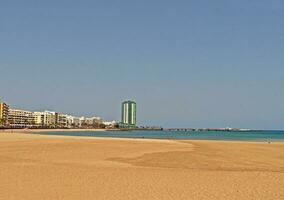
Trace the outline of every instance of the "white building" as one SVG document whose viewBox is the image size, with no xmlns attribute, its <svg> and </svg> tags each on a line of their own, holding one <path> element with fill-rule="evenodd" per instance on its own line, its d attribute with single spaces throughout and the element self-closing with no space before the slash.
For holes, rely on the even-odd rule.
<svg viewBox="0 0 284 200">
<path fill-rule="evenodd" d="M 97 117 L 93 117 L 89 118 L 82 117 L 80 118 L 81 126 L 94 127 L 98 125 L 98 124 L 102 124 L 102 122 L 103 122 L 101 118 Z"/>
<path fill-rule="evenodd" d="M 23 110 L 15 109 L 9 109 L 8 121 L 11 127 L 16 128 L 24 128 L 31 127 L 35 126 L 36 122 L 35 120 L 35 116 L 33 112 Z"/>
<path fill-rule="evenodd" d="M 64 114 L 58 114 L 58 118 L 57 125 L 62 128 L 67 128 L 68 126 L 68 118 L 67 120 L 68 115 Z"/>
<path fill-rule="evenodd" d="M 49 111 L 45 111 L 43 112 L 34 112 L 35 119 L 35 123 L 39 126 L 46 127 L 55 127 L 57 123 L 58 119 L 58 113 Z"/>
<path fill-rule="evenodd" d="M 118 123 L 115 121 L 104 121 L 103 124 L 107 126 L 114 126 Z"/>
<path fill-rule="evenodd" d="M 79 117 L 72 116 L 68 116 L 67 118 L 69 123 L 72 127 L 77 128 L 81 127 L 81 121 Z"/>
</svg>

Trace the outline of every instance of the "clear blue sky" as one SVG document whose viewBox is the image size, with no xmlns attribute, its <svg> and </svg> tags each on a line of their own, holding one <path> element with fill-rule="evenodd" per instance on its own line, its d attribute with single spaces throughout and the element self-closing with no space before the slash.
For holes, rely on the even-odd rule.
<svg viewBox="0 0 284 200">
<path fill-rule="evenodd" d="M 75 1 L 65 0 L 50 0 L 46 1 L 28 0 L 2 0 L 0 6 L 0 97 L 13 107 L 31 110 L 49 109 L 79 115 L 97 115 L 109 120 L 120 118 L 120 104 L 122 100 L 129 99 L 137 100 L 138 108 L 138 124 L 161 125 L 167 127 L 237 127 L 267 129 L 284 129 L 284 0 L 278 0 L 202 0 L 144 0 L 80 0 Z"/>
</svg>

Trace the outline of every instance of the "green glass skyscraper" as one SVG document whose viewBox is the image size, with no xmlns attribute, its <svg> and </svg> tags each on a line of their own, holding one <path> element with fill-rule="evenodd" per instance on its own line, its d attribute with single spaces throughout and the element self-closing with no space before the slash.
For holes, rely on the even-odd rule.
<svg viewBox="0 0 284 200">
<path fill-rule="evenodd" d="M 122 109 L 121 122 L 126 125 L 133 126 L 137 125 L 136 124 L 136 103 L 133 101 L 124 101 L 122 104 Z"/>
</svg>

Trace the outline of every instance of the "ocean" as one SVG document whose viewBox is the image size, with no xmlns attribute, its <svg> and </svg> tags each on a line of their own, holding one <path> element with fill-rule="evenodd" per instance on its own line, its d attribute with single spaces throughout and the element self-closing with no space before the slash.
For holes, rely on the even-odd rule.
<svg viewBox="0 0 284 200">
<path fill-rule="evenodd" d="M 213 140 L 236 141 L 284 141 L 284 131 L 265 131 L 242 131 L 238 132 L 224 131 L 96 131 L 92 132 L 86 131 L 49 132 L 34 133 L 37 134 L 54 135 L 71 136 L 75 136 L 98 137 L 104 137 L 127 138 L 137 138 L 160 139 L 170 139 L 203 140 Z"/>
</svg>

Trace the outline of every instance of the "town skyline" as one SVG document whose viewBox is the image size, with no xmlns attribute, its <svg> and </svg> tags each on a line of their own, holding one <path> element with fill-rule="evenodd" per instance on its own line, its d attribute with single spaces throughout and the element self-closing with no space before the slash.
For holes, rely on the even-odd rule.
<svg viewBox="0 0 284 200">
<path fill-rule="evenodd" d="M 114 121 L 108 121 L 104 120 L 100 117 L 94 115 L 89 117 L 85 116 L 75 116 L 68 113 L 63 113 L 53 110 L 54 111 L 48 110 L 39 110 L 33 111 L 25 109 L 22 109 L 14 107 L 10 107 L 8 103 L 0 101 L 0 127 L 3 128 L 54 128 L 78 128 L 87 129 L 94 128 L 98 129 L 113 128 L 117 127 L 118 122 Z"/>
<path fill-rule="evenodd" d="M 42 107 L 44 108 L 41 108 L 27 109 L 32 112 L 36 112 L 40 110 L 43 111 L 49 111 L 54 112 L 52 111 L 56 110 L 48 107 Z M 70 114 L 68 115 L 75 115 L 89 117 L 94 117 L 95 113 L 95 111 L 88 115 L 84 114 L 79 114 L 71 111 L 67 112 L 69 111 L 66 112 Z M 13 105 L 8 104 L 11 109 L 22 110 L 28 110 L 25 108 Z M 121 120 L 121 113 L 120 113 L 119 117 L 116 117 L 110 120 L 114 121 L 118 121 Z M 121 104 L 122 103 L 128 101 L 133 101 L 134 103 L 134 101 L 130 99 L 124 100 L 126 99 L 122 100 L 121 99 L 120 106 Z M 0 95 L 0 102 L 3 103 L 7 103 L 7 101 L 5 101 Z M 57 112 L 61 113 L 59 112 L 63 113 L 66 111 L 59 111 Z M 29 107 L 31 107 L 30 105 Z M 121 111 L 121 107 L 120 110 Z"/>
<path fill-rule="evenodd" d="M 153 125 L 149 124 L 141 124 L 137 123 L 136 118 L 136 102 L 132 100 L 126 100 L 122 101 L 121 105 L 122 105 L 121 109 L 120 118 L 115 119 L 111 120 L 107 120 L 97 115 L 93 114 L 88 116 L 84 115 L 79 116 L 75 114 L 65 113 L 58 111 L 48 109 L 36 110 L 29 110 L 18 108 L 12 107 L 8 104 L 0 100 L 0 119 L 3 124 L 3 113 L 5 109 L 2 105 L 6 105 L 8 110 L 6 111 L 8 126 L 5 128 L 68 128 L 70 129 L 75 128 L 88 129 L 92 128 L 97 129 L 112 129 L 114 130 L 125 129 L 156 130 L 164 129 L 167 130 L 200 130 L 211 130 L 224 131 L 222 130 L 231 131 L 239 131 L 262 130 L 269 130 L 267 129 L 254 129 L 247 127 L 233 127 L 229 126 L 219 127 L 211 127 L 207 126 L 201 127 L 186 126 L 182 127 L 163 127 L 157 124 Z M 23 123 L 13 124 L 11 121 L 11 116 L 14 120 L 15 117 L 24 117 L 26 122 L 27 123 L 21 124 Z M 130 111 L 130 116 L 126 116 L 128 111 L 125 107 L 125 103 L 135 104 L 135 111 Z M 41 121 L 40 116 L 46 120 L 52 122 Z M 269 129 L 272 130 L 283 130 L 281 129 Z M 27 118 L 32 118 L 32 123 L 29 121 L 31 120 Z M 40 120 L 40 122 L 35 121 Z M 23 121 L 22 119 L 19 121 Z"/>
</svg>

